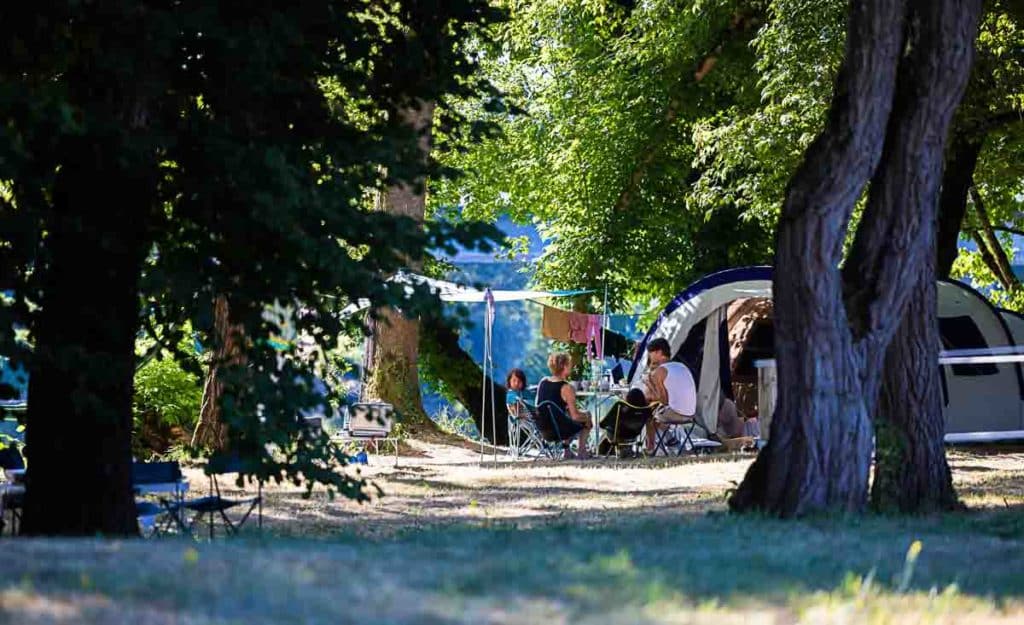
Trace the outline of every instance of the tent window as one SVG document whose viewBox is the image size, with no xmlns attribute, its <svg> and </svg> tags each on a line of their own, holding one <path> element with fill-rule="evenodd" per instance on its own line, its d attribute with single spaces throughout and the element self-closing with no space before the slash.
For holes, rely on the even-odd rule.
<svg viewBox="0 0 1024 625">
<path fill-rule="evenodd" d="M 947 350 L 987 348 L 988 345 L 980 329 L 969 316 L 939 318 L 939 330 L 943 348 Z M 993 375 L 998 373 L 997 365 L 990 363 L 981 364 L 956 364 L 951 366 L 953 374 L 957 376 L 974 376 Z"/>
</svg>

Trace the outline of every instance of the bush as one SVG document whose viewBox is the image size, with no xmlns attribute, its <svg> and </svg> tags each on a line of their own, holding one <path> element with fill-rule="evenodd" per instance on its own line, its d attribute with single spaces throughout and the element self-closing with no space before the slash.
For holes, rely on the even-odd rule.
<svg viewBox="0 0 1024 625">
<path fill-rule="evenodd" d="M 133 402 L 134 439 L 137 454 L 148 451 L 163 453 L 172 442 L 190 434 L 198 421 L 202 397 L 202 380 L 196 375 L 183 369 L 177 361 L 169 357 L 152 360 L 141 367 L 135 374 L 135 390 Z"/>
</svg>

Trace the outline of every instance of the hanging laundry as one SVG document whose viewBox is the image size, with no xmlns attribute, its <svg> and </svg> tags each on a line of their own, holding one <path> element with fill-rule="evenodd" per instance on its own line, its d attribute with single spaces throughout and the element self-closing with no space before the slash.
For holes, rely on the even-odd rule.
<svg viewBox="0 0 1024 625">
<path fill-rule="evenodd" d="M 633 357 L 631 341 L 621 334 L 610 330 L 605 330 L 604 335 L 604 355 L 630 359 Z"/>
<path fill-rule="evenodd" d="M 574 343 L 581 344 L 585 344 L 588 342 L 590 317 L 587 313 L 569 312 L 569 323 L 570 327 L 569 340 Z"/>
<path fill-rule="evenodd" d="M 547 306 L 543 306 L 542 329 L 543 336 L 550 339 L 566 342 L 571 342 L 570 316 L 574 314 L 569 311 Z"/>
<path fill-rule="evenodd" d="M 592 359 L 601 357 L 603 353 L 602 345 L 603 335 L 602 315 L 588 315 L 587 334 L 587 348 L 588 356 Z"/>
</svg>

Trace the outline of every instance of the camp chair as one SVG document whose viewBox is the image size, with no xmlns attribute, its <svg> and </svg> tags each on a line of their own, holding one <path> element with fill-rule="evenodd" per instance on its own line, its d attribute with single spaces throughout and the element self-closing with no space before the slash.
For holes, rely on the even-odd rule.
<svg viewBox="0 0 1024 625">
<path fill-rule="evenodd" d="M 561 450 L 561 446 L 554 447 L 545 440 L 537 424 L 539 417 L 537 408 L 520 398 L 518 403 L 519 409 L 519 417 L 517 417 L 517 427 L 520 438 L 511 440 L 518 441 L 518 454 L 523 455 L 529 455 L 532 450 L 536 452 L 535 459 L 545 457 L 555 459 Z"/>
<path fill-rule="evenodd" d="M 141 532 L 145 536 L 154 536 L 164 533 L 174 525 L 184 532 L 188 531 L 180 515 L 184 494 L 188 489 L 188 482 L 183 476 L 178 461 L 166 461 L 164 462 L 132 462 L 132 488 L 136 495 L 157 495 L 158 502 L 136 499 L 136 513 Z"/>
<path fill-rule="evenodd" d="M 519 398 L 514 405 L 510 405 L 507 415 L 508 447 L 508 454 L 514 458 L 520 457 L 533 448 L 529 437 L 531 433 L 526 422 L 530 414 L 523 400 Z"/>
<path fill-rule="evenodd" d="M 622 448 L 634 448 L 644 435 L 647 422 L 652 416 L 651 412 L 647 412 L 647 417 L 639 424 L 639 428 L 631 427 L 636 424 L 624 423 L 622 417 L 624 410 L 629 409 L 638 413 L 642 411 L 653 411 L 655 404 L 635 405 L 622 398 L 618 398 L 612 408 L 601 421 L 600 425 L 604 431 L 609 445 L 606 455 L 614 454 L 619 458 Z M 638 430 L 631 433 L 634 429 Z"/>
<path fill-rule="evenodd" d="M 214 458 L 208 463 L 206 469 L 210 484 L 208 496 L 186 501 L 181 504 L 183 509 L 195 512 L 188 529 L 193 532 L 205 515 L 208 524 L 210 540 L 214 535 L 214 528 L 218 515 L 228 535 L 236 535 L 255 509 L 257 511 L 258 527 L 262 530 L 262 480 L 257 480 L 258 492 L 255 497 L 234 499 L 223 497 L 217 476 L 234 473 L 238 473 L 243 469 L 241 460 L 236 456 L 225 458 Z M 242 515 L 233 521 L 226 512 L 235 508 L 242 510 Z"/>
<path fill-rule="evenodd" d="M 569 437 L 563 436 L 562 432 L 566 424 L 571 421 L 562 408 L 552 401 L 548 400 L 538 403 L 537 408 L 537 416 L 535 421 L 542 440 L 548 447 L 558 445 L 562 451 L 568 450 L 570 445 L 568 441 Z M 557 457 L 557 453 L 551 453 L 549 457 Z"/>
</svg>

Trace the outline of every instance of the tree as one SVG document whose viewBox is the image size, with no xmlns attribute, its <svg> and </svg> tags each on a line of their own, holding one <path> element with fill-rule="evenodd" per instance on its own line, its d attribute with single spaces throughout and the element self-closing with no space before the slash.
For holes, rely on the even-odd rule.
<svg viewBox="0 0 1024 625">
<path fill-rule="evenodd" d="M 241 326 L 231 324 L 229 304 L 225 296 L 221 295 L 214 299 L 213 329 L 216 348 L 210 355 L 203 387 L 203 392 L 199 418 L 192 436 L 191 447 L 218 450 L 225 449 L 228 437 L 224 423 L 220 416 L 220 405 L 224 390 L 220 374 L 221 367 L 238 366 L 244 364 L 244 353 L 243 348 L 244 334 Z"/>
<path fill-rule="evenodd" d="M 771 241 L 755 221 L 732 222 L 730 229 L 709 227 L 704 210 L 691 207 L 687 191 L 702 166 L 694 161 L 694 131 L 705 118 L 712 118 L 733 107 L 754 108 L 758 100 L 750 43 L 763 19 L 762 2 L 724 1 L 682 3 L 661 0 L 647 3 L 594 2 L 576 3 L 540 0 L 515 4 L 509 22 L 497 29 L 493 46 L 484 48 L 483 70 L 519 109 L 511 114 L 490 115 L 470 100 L 460 104 L 470 118 L 497 122 L 503 134 L 472 145 L 453 145 L 439 155 L 442 162 L 466 171 L 467 176 L 434 185 L 433 211 L 447 216 L 454 206 L 465 216 L 491 218 L 506 213 L 519 223 L 536 224 L 547 244 L 536 266 L 535 281 L 544 288 L 568 289 L 608 284 L 615 307 L 638 304 L 648 308 L 652 297 L 669 298 L 699 274 L 733 264 L 766 261 Z M 724 214 L 716 226 L 729 221 Z"/>
<path fill-rule="evenodd" d="M 788 187 L 777 234 L 775 292 L 776 357 L 779 364 L 779 398 L 768 443 L 729 502 L 733 510 L 761 510 L 784 517 L 826 510 L 861 511 L 867 502 L 871 439 L 870 417 L 876 406 L 886 348 L 895 333 L 912 287 L 919 279 L 934 282 L 934 225 L 946 134 L 968 78 L 981 3 L 953 1 L 936 2 L 880 0 L 850 5 L 845 59 L 837 79 L 825 130 L 811 145 Z M 839 269 L 846 231 L 857 200 L 870 179 L 867 203 L 846 263 Z M 928 358 L 937 358 L 937 327 L 928 326 L 918 342 Z"/>
<path fill-rule="evenodd" d="M 442 68 L 425 66 L 422 57 L 401 55 L 409 43 L 400 2 L 385 5 L 329 0 L 291 5 L 172 4 L 126 0 L 114 3 L 61 2 L 0 10 L 0 107 L 6 117 L 0 137 L 1 229 L 0 264 L 15 283 L 15 297 L 0 308 L 3 348 L 12 346 L 12 318 L 28 324 L 34 349 L 13 353 L 31 372 L 27 436 L 33 475 L 25 504 L 24 531 L 31 534 L 132 534 L 137 531 L 130 479 L 131 404 L 135 338 L 144 315 L 170 327 L 190 319 L 206 344 L 218 348 L 210 302 L 223 295 L 230 303 L 229 323 L 246 328 L 246 364 L 221 367 L 222 413 L 232 451 L 245 460 L 244 473 L 266 479 L 318 482 L 352 497 L 364 497 L 363 484 L 334 470 L 345 457 L 304 425 L 300 412 L 323 402 L 313 386 L 317 363 L 304 357 L 303 339 L 328 347 L 343 328 L 336 313 L 344 303 L 363 298 L 417 312 L 437 305 L 380 280 L 423 251 L 454 242 L 474 246 L 482 230 L 439 226 L 426 233 L 409 220 L 364 209 L 367 192 L 382 185 L 382 168 L 396 181 L 423 175 L 409 135 L 394 123 L 396 113 L 415 99 L 431 100 L 470 88 L 459 78 L 473 72 L 474 60 L 463 57 Z M 435 22 L 446 36 L 458 38 L 491 12 L 482 2 L 439 2 Z M 77 487 L 67 489 L 67 467 L 73 467 Z M 74 508 L 76 515 L 53 515 L 57 508 Z M 420 79 L 428 71 L 440 79 L 429 84 Z"/>
<path fill-rule="evenodd" d="M 385 308 L 373 322 L 373 340 L 366 394 L 393 404 L 406 422 L 421 427 L 434 425 L 422 409 L 418 371 L 419 321 L 407 311 Z M 415 79 L 427 85 L 444 80 L 444 74 L 463 67 L 467 53 L 466 39 L 469 33 L 465 31 L 450 32 L 446 27 L 450 19 L 439 7 L 439 0 L 416 0 L 407 2 L 403 9 L 402 22 L 406 25 L 404 54 L 416 57 L 427 70 Z M 461 118 L 448 109 L 446 100 L 413 99 L 396 112 L 396 122 L 416 138 L 414 158 L 425 174 L 432 162 L 435 128 L 441 135 L 450 134 L 458 135 Z M 398 181 L 378 195 L 378 210 L 405 217 L 420 225 L 425 221 L 426 175 Z M 470 23 L 497 22 L 502 15 L 482 0 L 464 2 L 454 10 L 448 6 L 446 10 Z M 487 83 L 462 72 L 461 77 L 469 83 L 461 86 L 461 94 L 477 94 L 487 100 L 489 108 L 495 106 L 496 93 Z M 407 265 L 416 273 L 423 272 L 423 258 L 411 257 Z"/>
<path fill-rule="evenodd" d="M 420 426 L 431 425 L 431 421 L 423 412 L 418 371 L 419 323 L 415 318 L 408 318 L 400 310 L 384 309 L 373 323 L 373 352 L 367 366 L 369 374 L 365 396 L 381 399 L 394 405 L 404 422 Z M 418 224 L 423 224 L 425 200 L 425 179 L 396 183 L 378 195 L 378 209 L 388 214 L 405 216 Z M 418 101 L 408 108 L 399 111 L 400 122 L 417 136 L 421 162 L 426 166 L 430 158 L 435 102 Z M 410 259 L 410 269 L 421 273 L 423 264 L 421 259 Z"/>
</svg>

